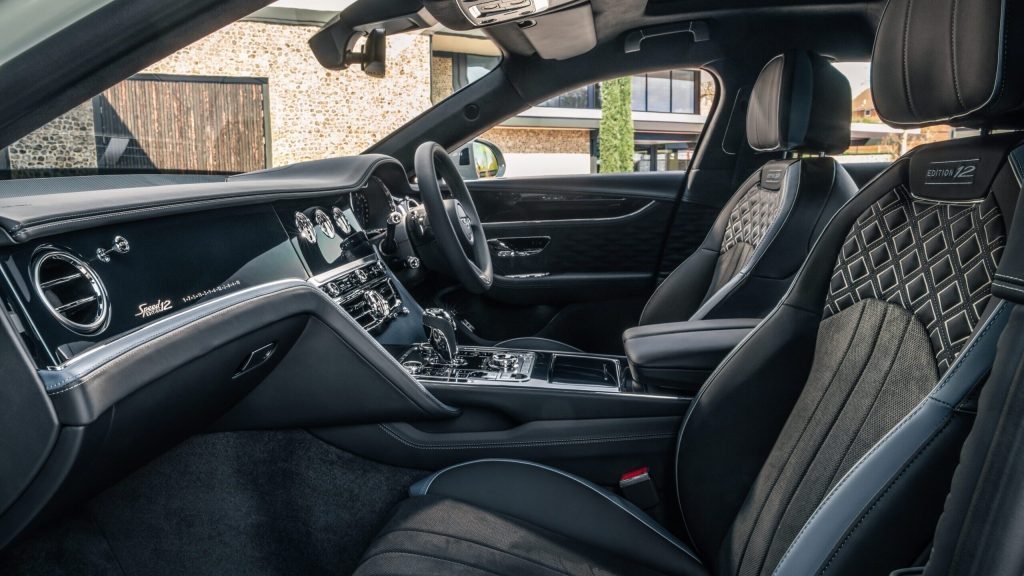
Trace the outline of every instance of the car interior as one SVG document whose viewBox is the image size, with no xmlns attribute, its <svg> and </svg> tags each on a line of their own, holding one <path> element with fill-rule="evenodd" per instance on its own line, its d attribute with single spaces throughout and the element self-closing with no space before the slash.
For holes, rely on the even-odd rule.
<svg viewBox="0 0 1024 576">
<path fill-rule="evenodd" d="M 519 576 L 1006 575 L 1024 572 L 1024 455 L 1024 224 L 1024 39 L 1024 20 L 1013 0 L 355 0 L 307 39 L 309 56 L 326 70 L 389 79 L 390 40 L 444 28 L 491 39 L 501 63 L 357 154 L 294 162 L 230 175 L 110 174 L 0 179 L 0 575 L 306 574 Z M 666 69 L 697 69 L 714 81 L 714 102 L 686 170 L 503 177 L 468 178 L 460 157 L 488 129 L 571 88 Z M 0 40 L 0 147 L 12 144 L 84 101 L 269 4 L 269 0 L 82 0 L 89 10 L 53 9 L 62 26 L 17 50 Z M 883 125 L 917 134 L 936 125 L 955 127 L 956 138 L 916 145 L 891 162 L 843 162 L 853 138 L 854 91 L 837 64 L 870 61 L 870 95 Z"/>
</svg>

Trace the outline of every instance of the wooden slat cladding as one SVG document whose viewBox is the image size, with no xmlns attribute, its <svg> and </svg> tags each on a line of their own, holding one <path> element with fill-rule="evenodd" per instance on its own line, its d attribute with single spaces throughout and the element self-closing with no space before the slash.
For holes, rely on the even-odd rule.
<svg viewBox="0 0 1024 576">
<path fill-rule="evenodd" d="M 213 173 L 236 173 L 262 169 L 268 167 L 265 114 L 268 109 L 265 80 L 258 79 L 155 76 L 127 79 L 94 98 L 96 142 L 100 168 Z"/>
</svg>

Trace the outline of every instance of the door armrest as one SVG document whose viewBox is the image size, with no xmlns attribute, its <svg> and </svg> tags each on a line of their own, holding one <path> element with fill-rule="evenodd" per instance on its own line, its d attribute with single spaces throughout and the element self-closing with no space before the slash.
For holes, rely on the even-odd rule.
<svg viewBox="0 0 1024 576">
<path fill-rule="evenodd" d="M 695 393 L 711 373 L 732 349 L 755 327 L 760 323 L 760 319 L 716 319 L 647 325 L 628 329 L 623 335 L 624 348 L 632 376 L 638 382 L 648 388 L 661 388 L 678 392 Z"/>
</svg>

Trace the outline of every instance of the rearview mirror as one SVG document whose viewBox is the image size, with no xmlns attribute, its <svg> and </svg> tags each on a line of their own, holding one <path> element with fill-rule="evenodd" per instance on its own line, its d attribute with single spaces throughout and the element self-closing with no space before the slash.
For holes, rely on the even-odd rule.
<svg viewBox="0 0 1024 576">
<path fill-rule="evenodd" d="M 361 68 L 368 76 L 379 78 L 383 78 L 386 73 L 386 32 L 382 29 L 373 29 L 368 35 L 362 53 L 353 54 L 353 64 L 356 60 L 361 64 Z"/>
<path fill-rule="evenodd" d="M 338 16 L 310 38 L 309 45 L 320 64 L 326 68 L 334 70 L 346 70 L 350 65 L 358 64 L 367 75 L 378 78 L 384 77 L 386 72 L 386 28 L 375 28 L 366 33 L 352 30 L 346 27 Z M 362 51 L 358 53 L 355 49 L 357 42 L 364 37 L 366 38 Z"/>
<path fill-rule="evenodd" d="M 506 171 L 506 163 L 504 155 L 498 146 L 488 140 L 476 139 L 469 142 L 450 154 L 464 180 L 475 180 L 502 177 Z"/>
</svg>

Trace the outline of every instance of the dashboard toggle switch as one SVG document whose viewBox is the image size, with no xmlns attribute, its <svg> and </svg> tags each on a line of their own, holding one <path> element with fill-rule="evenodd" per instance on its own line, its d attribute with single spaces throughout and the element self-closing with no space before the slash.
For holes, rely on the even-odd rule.
<svg viewBox="0 0 1024 576">
<path fill-rule="evenodd" d="M 111 262 L 111 258 L 110 255 L 115 253 L 120 254 L 127 254 L 130 250 L 130 245 L 127 239 L 119 235 L 113 239 L 112 247 L 105 249 L 99 247 L 96 251 L 97 258 L 100 262 L 107 263 Z"/>
</svg>

